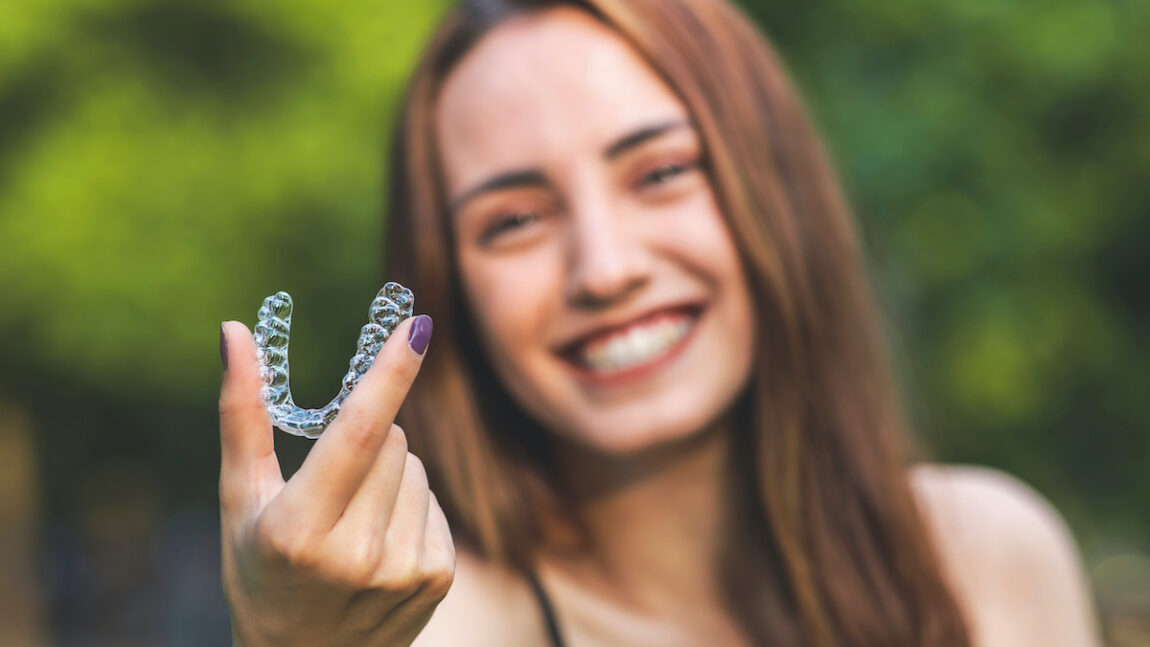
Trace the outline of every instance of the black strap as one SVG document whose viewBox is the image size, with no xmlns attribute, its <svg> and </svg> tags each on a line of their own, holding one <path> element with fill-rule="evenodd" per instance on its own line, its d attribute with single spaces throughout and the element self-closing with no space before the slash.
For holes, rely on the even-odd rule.
<svg viewBox="0 0 1150 647">
<path fill-rule="evenodd" d="M 553 647 L 564 647 L 564 645 L 552 604 L 541 584 L 534 573 L 530 573 L 528 578 L 534 592 L 539 602 Z"/>
</svg>

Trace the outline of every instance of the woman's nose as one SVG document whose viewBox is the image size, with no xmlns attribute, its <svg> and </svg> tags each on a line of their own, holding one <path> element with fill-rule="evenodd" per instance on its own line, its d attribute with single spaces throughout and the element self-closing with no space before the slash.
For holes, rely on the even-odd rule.
<svg viewBox="0 0 1150 647">
<path fill-rule="evenodd" d="M 650 269 L 649 259 L 638 232 L 629 231 L 624 222 L 605 205 L 572 215 L 572 233 L 566 290 L 568 301 L 574 306 L 587 308 L 603 307 L 622 300 L 648 281 Z"/>
</svg>

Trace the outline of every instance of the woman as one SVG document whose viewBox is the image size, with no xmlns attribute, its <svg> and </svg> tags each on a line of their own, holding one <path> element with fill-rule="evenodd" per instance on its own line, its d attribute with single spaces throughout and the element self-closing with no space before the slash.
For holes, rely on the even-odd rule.
<svg viewBox="0 0 1150 647">
<path fill-rule="evenodd" d="M 415 72 L 395 143 L 387 277 L 409 285 L 437 323 L 435 348 L 420 369 L 432 327 L 427 315 L 404 323 L 299 471 L 284 484 L 259 400 L 251 337 L 236 321 L 223 328 L 226 369 L 221 399 L 223 570 L 238 645 L 383 645 L 1095 645 L 1095 622 L 1072 540 L 1054 510 L 1019 482 L 989 470 L 911 464 L 852 223 L 804 111 L 763 38 L 730 5 L 718 0 L 465 1 L 448 16 Z"/>
</svg>

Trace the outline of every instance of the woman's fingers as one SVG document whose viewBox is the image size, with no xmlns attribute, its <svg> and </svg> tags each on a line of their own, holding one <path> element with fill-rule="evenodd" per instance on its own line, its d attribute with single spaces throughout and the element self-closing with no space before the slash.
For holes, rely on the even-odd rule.
<svg viewBox="0 0 1150 647">
<path fill-rule="evenodd" d="M 388 522 L 384 544 L 391 549 L 400 551 L 421 561 L 428 520 L 430 494 L 425 469 L 420 459 L 413 454 L 407 453 L 405 457 L 403 478 Z"/>
<path fill-rule="evenodd" d="M 392 425 L 371 469 L 359 489 L 353 496 L 338 524 L 354 528 L 355 532 L 370 533 L 382 537 L 388 525 L 403 478 L 408 445 L 404 431 L 398 425 Z"/>
<path fill-rule="evenodd" d="M 251 497 L 283 483 L 275 453 L 271 425 L 258 395 L 262 385 L 259 379 L 255 345 L 250 331 L 241 322 L 229 321 L 221 325 L 221 358 L 225 363 L 219 402 L 221 449 L 221 465 L 220 488 L 221 503 L 227 508 L 250 503 Z"/>
<path fill-rule="evenodd" d="M 359 489 L 375 460 L 401 404 L 418 372 L 431 330 L 431 317 L 421 315 L 403 322 L 384 345 L 370 368 L 344 404 L 337 419 L 322 435 L 297 473 L 285 487 L 283 495 L 303 521 L 315 524 L 317 529 L 330 528 L 341 516 L 353 496 Z"/>
<path fill-rule="evenodd" d="M 455 566 L 455 550 L 453 540 L 447 520 L 433 492 L 429 492 L 429 506 L 425 542 L 425 553 L 424 558 L 425 568 L 439 581 L 435 582 L 440 585 L 444 594 L 451 584 Z"/>
<path fill-rule="evenodd" d="M 429 511 L 430 494 L 425 471 L 420 461 L 393 439 L 402 436 L 402 429 L 393 427 L 379 457 L 343 515 L 330 531 L 324 534 L 324 541 L 340 565 L 335 570 L 346 569 L 345 576 L 385 594 L 404 598 L 423 587 L 426 578 L 424 570 L 425 540 Z"/>
</svg>

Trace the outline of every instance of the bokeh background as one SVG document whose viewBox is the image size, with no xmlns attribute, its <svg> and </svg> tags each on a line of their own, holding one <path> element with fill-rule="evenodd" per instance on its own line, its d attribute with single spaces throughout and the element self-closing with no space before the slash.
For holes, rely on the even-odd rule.
<svg viewBox="0 0 1150 647">
<path fill-rule="evenodd" d="M 226 643 L 230 632 L 218 578 L 217 328 L 224 318 L 253 322 L 261 298 L 281 288 L 292 292 L 297 304 L 292 350 L 297 400 L 318 404 L 331 396 L 380 275 L 386 145 L 400 90 L 445 1 L 8 0 L 0 3 L 0 645 L 201 645 Z M 1047 496 L 1063 513 L 1078 539 L 1111 645 L 1150 645 L 1150 95 L 1150 4 L 1142 0 L 900 0 L 787 2 L 746 0 L 742 4 L 776 43 L 826 136 L 864 232 L 900 375 L 917 432 L 940 461 L 987 464 L 1015 474 Z M 291 472 L 309 445 L 279 433 L 280 452 Z"/>
</svg>

